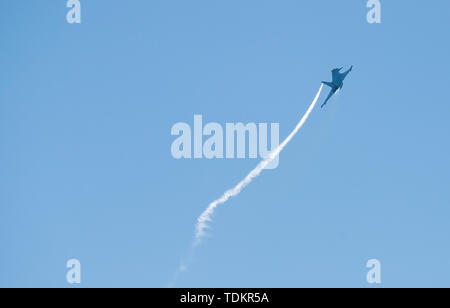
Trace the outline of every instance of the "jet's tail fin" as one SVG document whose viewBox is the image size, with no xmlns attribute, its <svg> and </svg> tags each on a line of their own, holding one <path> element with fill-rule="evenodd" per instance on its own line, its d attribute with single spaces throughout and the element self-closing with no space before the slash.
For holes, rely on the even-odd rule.
<svg viewBox="0 0 450 308">
<path fill-rule="evenodd" d="M 332 88 L 335 88 L 334 84 L 329 82 L 322 81 L 322 83 Z"/>
</svg>

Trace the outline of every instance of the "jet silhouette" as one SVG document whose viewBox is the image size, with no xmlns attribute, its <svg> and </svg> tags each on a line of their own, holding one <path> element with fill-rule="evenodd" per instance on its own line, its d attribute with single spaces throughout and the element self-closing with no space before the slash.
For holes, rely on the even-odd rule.
<svg viewBox="0 0 450 308">
<path fill-rule="evenodd" d="M 328 82 L 322 81 L 322 83 L 330 87 L 331 87 L 331 89 L 328 96 L 325 101 L 320 107 L 324 107 L 328 101 L 337 91 L 342 89 L 343 85 L 343 82 L 346 77 L 348 73 L 352 71 L 353 66 L 351 66 L 351 68 L 345 72 L 344 73 L 340 73 L 340 72 L 343 68 L 344 67 L 334 69 L 330 72 L 332 72 L 332 82 Z"/>
</svg>

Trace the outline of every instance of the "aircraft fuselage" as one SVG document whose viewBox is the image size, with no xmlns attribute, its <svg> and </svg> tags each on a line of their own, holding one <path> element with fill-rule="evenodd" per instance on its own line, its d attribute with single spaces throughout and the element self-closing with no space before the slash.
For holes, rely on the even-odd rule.
<svg viewBox="0 0 450 308">
<path fill-rule="evenodd" d="M 341 90 L 343 86 L 343 82 L 346 77 L 348 73 L 352 71 L 353 65 L 350 69 L 343 73 L 339 73 L 342 69 L 342 66 L 341 68 L 337 68 L 332 70 L 332 80 L 331 82 L 327 82 L 323 81 L 323 83 L 331 88 L 330 92 L 324 103 L 323 103 L 321 107 L 323 107 L 328 101 L 331 97 L 333 95 L 339 90 Z"/>
</svg>

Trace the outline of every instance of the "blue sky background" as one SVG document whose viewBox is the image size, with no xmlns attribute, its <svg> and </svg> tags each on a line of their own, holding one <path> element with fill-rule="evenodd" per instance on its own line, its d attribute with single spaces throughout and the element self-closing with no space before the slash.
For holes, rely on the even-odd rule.
<svg viewBox="0 0 450 308">
<path fill-rule="evenodd" d="M 323 80 L 329 80 L 332 67 L 355 65 L 341 93 L 324 109 L 316 108 L 306 125 L 281 154 L 279 169 L 266 171 L 238 196 L 217 210 L 210 238 L 197 250 L 188 271 L 179 277 L 176 287 L 367 287 L 365 262 L 375 257 L 382 263 L 382 287 L 450 286 L 450 166 L 449 123 L 450 106 L 448 97 L 450 44 L 448 39 L 450 3 L 446 1 L 382 1 L 382 25 L 368 25 L 366 1 L 326 1 L 262 0 L 82 1 L 82 25 L 69 25 L 66 21 L 66 1 L 1 0 L 0 7 L 0 287 L 67 287 L 65 262 L 72 257 L 82 261 L 82 287 L 168 287 L 181 259 L 186 257 L 193 235 L 195 220 L 208 204 L 244 177 L 257 164 L 257 160 L 174 160 L 170 153 L 172 124 L 182 121 L 193 124 L 193 114 L 202 114 L 205 122 L 279 122 L 281 140 L 295 127 Z"/>
</svg>

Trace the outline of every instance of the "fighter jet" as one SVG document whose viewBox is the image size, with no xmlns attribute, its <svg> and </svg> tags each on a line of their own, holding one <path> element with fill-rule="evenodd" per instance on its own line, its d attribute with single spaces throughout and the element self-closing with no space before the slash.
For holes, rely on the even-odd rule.
<svg viewBox="0 0 450 308">
<path fill-rule="evenodd" d="M 346 77 L 348 73 L 352 71 L 353 66 L 351 66 L 351 68 L 345 72 L 344 73 L 340 73 L 340 72 L 343 68 L 344 67 L 334 69 L 330 72 L 332 72 L 332 82 L 328 82 L 322 81 L 322 83 L 330 87 L 331 87 L 331 89 L 328 96 L 325 101 L 320 107 L 324 107 L 328 101 L 337 91 L 341 90 L 343 86 L 343 82 Z"/>
</svg>

